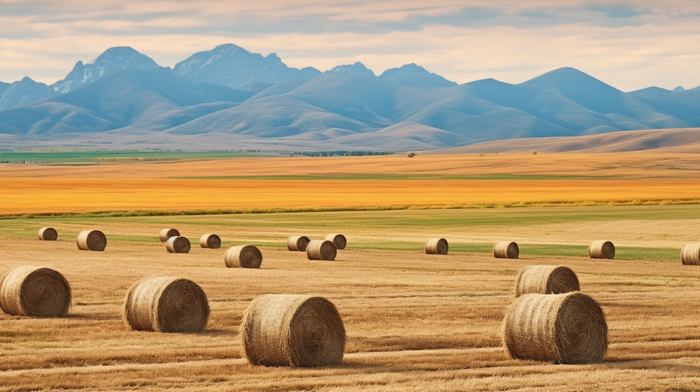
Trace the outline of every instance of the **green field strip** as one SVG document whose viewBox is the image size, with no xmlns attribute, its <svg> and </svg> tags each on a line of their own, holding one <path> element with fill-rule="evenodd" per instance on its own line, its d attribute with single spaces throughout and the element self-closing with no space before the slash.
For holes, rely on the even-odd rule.
<svg viewBox="0 0 700 392">
<path fill-rule="evenodd" d="M 245 152 L 197 152 L 175 151 L 148 151 L 125 150 L 121 151 L 0 151 L 0 162 L 21 163 L 26 161 L 43 164 L 69 164 L 92 163 L 122 163 L 152 161 L 193 160 L 239 158 L 260 156 L 260 154 Z"/>
</svg>

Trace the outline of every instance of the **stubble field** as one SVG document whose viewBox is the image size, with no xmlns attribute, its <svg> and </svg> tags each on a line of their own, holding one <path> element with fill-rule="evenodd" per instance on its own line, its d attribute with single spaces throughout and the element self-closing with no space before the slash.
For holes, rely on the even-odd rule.
<svg viewBox="0 0 700 392">
<path fill-rule="evenodd" d="M 693 391 L 700 385 L 700 267 L 683 266 L 677 258 L 683 244 L 699 241 L 700 205 L 694 203 L 700 195 L 692 185 L 700 163 L 694 156 L 575 156 L 424 157 L 420 171 L 406 157 L 259 160 L 253 159 L 170 164 L 110 165 L 78 167 L 0 166 L 0 180 L 16 188 L 2 188 L 2 214 L 13 216 L 0 219 L 0 269 L 3 273 L 19 265 L 43 265 L 63 272 L 73 288 L 73 305 L 67 318 L 45 319 L 0 315 L 0 390 L 279 390 L 476 390 Z M 582 290 L 600 302 L 608 319 L 610 345 L 604 363 L 590 365 L 565 365 L 509 359 L 500 345 L 500 328 L 505 307 L 511 302 L 514 276 L 521 267 L 534 264 L 569 265 L 579 276 Z M 270 368 L 249 365 L 242 357 L 238 326 L 250 300 L 267 293 L 313 294 L 329 298 L 340 311 L 348 336 L 343 365 L 312 369 Z M 207 294 L 213 312 L 203 334 L 166 334 L 130 331 L 119 316 L 127 289 L 140 278 L 159 275 L 185 277 L 196 281 Z M 284 249 L 288 235 L 304 234 L 316 239 L 330 232 L 344 232 L 350 244 L 334 262 L 308 261 L 304 254 Z M 311 201 L 330 203 L 316 208 L 357 210 L 343 211 L 214 214 L 214 208 L 235 210 L 315 208 L 307 205 L 285 204 L 296 193 L 279 191 L 281 186 L 332 190 Z M 57 216 L 31 215 L 51 211 L 53 196 L 60 195 L 61 182 L 65 189 L 78 189 L 53 212 L 201 209 L 207 215 L 85 214 Z M 258 245 L 264 257 L 261 269 L 225 269 L 223 255 L 229 246 L 249 243 Z M 185 188 L 192 180 L 225 184 L 230 193 L 194 186 L 186 204 L 179 205 L 176 189 L 156 200 L 147 182 L 170 181 Z M 156 235 L 164 227 L 176 227 L 194 243 L 190 254 L 168 255 Z M 105 252 L 78 251 L 74 242 L 78 231 L 97 227 L 109 237 Z M 586 245 L 596 239 L 611 239 L 618 247 L 616 260 L 593 260 L 586 258 Z M 494 259 L 489 252 L 493 242 L 512 239 L 521 245 L 520 260 Z M 450 240 L 450 255 L 424 255 L 421 244 L 436 235 Z M 220 235 L 225 244 L 218 250 L 198 248 L 198 236 L 211 231 Z M 128 192 L 143 205 L 107 205 L 111 193 Z M 54 226 L 60 234 L 57 242 L 37 241 L 36 232 L 42 226 Z M 256 193 L 237 193 L 233 190 L 246 181 Z M 208 196 L 220 198 L 221 205 L 197 204 Z M 380 185 L 392 199 L 384 202 L 374 193 Z M 544 197 L 567 188 L 569 199 Z M 19 198 L 26 189 L 36 193 L 36 198 Z M 275 190 L 269 206 L 261 197 Z M 227 178 L 201 179 L 204 167 L 207 174 Z M 493 187 L 480 193 L 482 181 L 490 182 Z M 144 181 L 141 186 L 122 187 L 130 181 Z M 400 192 L 391 192 L 392 185 L 405 184 Z M 405 190 L 424 189 L 418 197 Z M 476 166 L 482 158 L 490 160 L 480 169 Z M 631 185 L 611 189 L 607 183 Z M 526 203 L 528 207 L 498 207 Z M 568 206 L 549 207 L 552 202 Z"/>
</svg>

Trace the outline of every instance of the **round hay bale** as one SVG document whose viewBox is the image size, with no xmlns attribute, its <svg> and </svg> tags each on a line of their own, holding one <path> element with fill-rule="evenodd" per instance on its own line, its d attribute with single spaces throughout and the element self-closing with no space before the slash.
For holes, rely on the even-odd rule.
<svg viewBox="0 0 700 392">
<path fill-rule="evenodd" d="M 416 153 L 414 152 L 408 152 L 406 155 L 407 157 L 412 158 L 416 156 Z"/>
<path fill-rule="evenodd" d="M 190 241 L 186 237 L 180 236 L 174 236 L 176 237 L 171 237 L 167 240 L 165 244 L 166 248 L 169 253 L 187 253 L 191 250 L 191 245 Z"/>
<path fill-rule="evenodd" d="M 124 320 L 131 329 L 142 331 L 171 332 L 199 332 L 203 330 L 211 313 L 206 295 L 199 285 L 187 279 L 168 277 L 155 277 L 142 280 L 131 288 L 127 294 L 123 310 Z"/>
<path fill-rule="evenodd" d="M 98 251 L 102 251 L 106 248 L 107 242 L 106 235 L 105 237 L 104 233 L 98 230 L 87 230 L 80 233 L 77 238 L 77 243 L 78 249 L 83 250 Z"/>
<path fill-rule="evenodd" d="M 306 249 L 310 240 L 307 236 L 290 236 L 287 242 L 287 246 L 288 250 L 293 251 L 306 251 Z"/>
<path fill-rule="evenodd" d="M 346 248 L 347 242 L 346 238 L 344 235 L 340 234 L 329 234 L 323 239 L 328 240 L 333 242 L 337 250 L 341 250 Z"/>
<path fill-rule="evenodd" d="M 159 234 L 159 238 L 161 242 L 165 242 L 170 238 L 176 236 L 180 236 L 180 234 L 178 230 L 173 228 L 165 228 L 167 229 L 162 229 Z"/>
<path fill-rule="evenodd" d="M 570 268 L 563 266 L 537 265 L 533 265 L 522 268 L 519 272 L 516 278 L 514 290 L 516 298 L 522 295 L 531 293 L 542 294 L 557 294 L 575 291 L 580 291 L 580 285 L 576 274 Z"/>
<path fill-rule="evenodd" d="M 12 315 L 22 315 L 34 317 L 65 317 L 71 304 L 71 289 L 70 285 L 63 275 L 53 269 L 28 266 L 21 266 L 12 270 L 5 275 L 0 283 L 0 308 L 6 313 Z"/>
<path fill-rule="evenodd" d="M 598 303 L 590 297 L 580 292 L 562 294 L 527 294 L 518 298 L 507 308 L 502 327 L 502 340 L 507 353 L 515 359 L 530 359 L 570 364 L 601 362 L 608 346 L 608 329 L 604 314 Z"/>
<path fill-rule="evenodd" d="M 225 253 L 224 257 L 225 265 L 230 268 L 234 267 L 249 268 L 260 268 L 263 256 L 260 250 L 256 246 L 250 245 L 243 246 L 236 246 L 232 247 Z"/>
<path fill-rule="evenodd" d="M 681 251 L 681 261 L 683 265 L 700 265 L 700 243 L 692 243 L 690 244 L 686 244 Z"/>
<path fill-rule="evenodd" d="M 615 248 L 612 242 L 608 241 L 604 241 L 595 241 L 591 243 L 588 248 L 588 253 L 590 258 L 597 259 L 613 259 L 615 255 Z"/>
<path fill-rule="evenodd" d="M 215 249 L 219 249 L 221 246 L 221 240 L 219 236 L 215 234 L 204 234 L 200 239 L 200 246 L 203 248 Z"/>
<path fill-rule="evenodd" d="M 301 295 L 264 295 L 253 300 L 244 313 L 240 331 L 246 357 L 251 364 L 274 366 L 311 367 L 341 364 L 343 358 L 346 336 L 344 326 L 339 313 L 334 305 L 324 298 Z"/>
<path fill-rule="evenodd" d="M 333 241 L 327 240 L 313 240 L 308 243 L 306 250 L 308 260 L 322 260 L 331 261 L 335 260 L 337 253 L 336 247 Z"/>
<path fill-rule="evenodd" d="M 39 240 L 52 241 L 56 241 L 58 236 L 57 232 L 54 228 L 50 227 L 44 227 L 39 230 L 38 235 Z"/>
<path fill-rule="evenodd" d="M 519 248 L 517 244 L 518 243 L 505 241 L 506 242 L 499 242 L 494 245 L 492 251 L 494 258 L 500 258 L 517 259 L 519 256 Z"/>
<path fill-rule="evenodd" d="M 430 238 L 426 243 L 424 249 L 426 254 L 439 254 L 444 255 L 448 254 L 449 246 L 447 240 L 443 238 Z"/>
</svg>

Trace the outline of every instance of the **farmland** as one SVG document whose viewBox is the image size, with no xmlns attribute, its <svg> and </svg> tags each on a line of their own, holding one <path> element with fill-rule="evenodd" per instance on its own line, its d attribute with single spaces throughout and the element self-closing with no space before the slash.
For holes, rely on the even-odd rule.
<svg viewBox="0 0 700 392">
<path fill-rule="evenodd" d="M 0 315 L 0 390 L 243 390 L 475 390 L 694 391 L 700 384 L 700 268 L 681 265 L 677 258 L 684 243 L 699 241 L 700 209 L 697 177 L 700 157 L 645 154 L 586 154 L 455 156 L 304 158 L 248 158 L 203 162 L 71 166 L 1 165 L 0 269 L 3 273 L 19 265 L 41 265 L 57 269 L 71 282 L 74 303 L 67 318 L 45 319 Z M 509 359 L 500 345 L 500 329 L 504 308 L 511 302 L 514 276 L 521 267 L 534 264 L 567 265 L 579 275 L 582 290 L 600 302 L 608 320 L 610 344 L 604 363 L 588 365 L 562 365 Z M 338 307 L 348 334 L 345 359 L 341 366 L 308 369 L 270 368 L 251 366 L 243 359 L 238 329 L 244 309 L 253 298 L 266 293 L 312 294 L 326 297 Z M 143 277 L 159 275 L 186 277 L 198 283 L 207 294 L 213 312 L 203 334 L 165 334 L 129 331 L 120 316 L 126 290 Z M 334 262 L 308 261 L 303 253 L 286 251 L 286 236 L 304 234 L 317 239 L 330 232 L 344 232 L 349 243 Z M 261 269 L 225 269 L 222 255 L 229 246 L 256 244 L 264 254 Z M 194 243 L 190 254 L 167 254 L 157 235 L 164 227 L 175 227 Z M 97 227 L 108 236 L 105 252 L 78 252 L 74 242 L 78 231 Z M 592 260 L 586 257 L 586 245 L 597 239 L 611 239 L 617 246 L 616 260 Z M 522 258 L 515 260 L 493 259 L 490 245 L 501 240 L 518 241 Z M 451 244 L 448 256 L 425 255 L 421 249 L 427 237 L 446 237 Z M 214 231 L 224 240 L 220 250 L 198 248 L 199 235 Z M 59 242 L 37 241 L 36 232 L 45 225 L 58 229 Z"/>
</svg>

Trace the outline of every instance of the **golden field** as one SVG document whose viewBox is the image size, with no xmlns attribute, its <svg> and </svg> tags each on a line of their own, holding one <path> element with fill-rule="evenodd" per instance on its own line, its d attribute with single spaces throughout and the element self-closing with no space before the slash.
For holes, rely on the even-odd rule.
<svg viewBox="0 0 700 392">
<path fill-rule="evenodd" d="M 260 391 L 312 390 L 449 391 L 700 391 L 700 267 L 681 265 L 677 257 L 684 243 L 699 241 L 700 211 L 696 181 L 700 158 L 659 154 L 579 155 L 572 154 L 500 155 L 452 156 L 249 159 L 159 164 L 63 167 L 0 165 L 0 215 L 45 212 L 166 209 L 236 209 L 411 206 L 434 206 L 440 209 L 152 216 L 25 216 L 0 218 L 0 275 L 19 265 L 39 265 L 57 269 L 72 283 L 73 305 L 67 318 L 47 319 L 0 315 L 0 390 L 147 390 Z M 604 363 L 587 365 L 565 365 L 509 359 L 500 344 L 500 328 L 505 307 L 511 302 L 514 279 L 519 268 L 535 264 L 567 265 L 578 274 L 583 291 L 599 301 L 608 320 L 610 344 Z M 339 308 L 348 336 L 343 365 L 311 369 L 272 368 L 249 365 L 243 358 L 238 328 L 244 310 L 252 299 L 266 293 L 312 294 L 326 297 Z M 204 333 L 168 334 L 129 331 L 120 315 L 127 288 L 142 278 L 157 275 L 185 277 L 195 281 L 206 291 L 212 312 Z M 346 234 L 349 243 L 334 262 L 308 261 L 303 253 L 284 250 L 287 236 L 303 234 L 316 239 L 332 231 Z M 223 255 L 228 247 L 247 243 L 258 245 L 264 256 L 261 269 L 225 269 Z M 194 243 L 190 254 L 168 254 L 157 236 L 164 227 L 175 227 Z M 76 233 L 93 227 L 104 231 L 109 241 L 105 252 L 77 251 Z M 610 239 L 619 247 L 616 260 L 588 260 L 585 245 L 596 239 Z M 521 245 L 520 260 L 495 259 L 488 253 L 491 243 L 513 239 Z M 450 209 L 444 207 L 556 202 L 601 204 L 589 206 Z M 421 244 L 429 237 L 447 237 L 451 250 L 448 256 L 424 255 Z M 198 248 L 199 235 L 213 232 L 221 236 L 225 246 L 216 250 Z M 38 241 L 35 234 L 42 226 L 53 226 L 59 231 L 59 242 Z M 210 176 L 332 176 L 294 179 L 264 178 L 202 179 L 204 173 Z M 609 201 L 633 201 L 658 200 L 654 205 L 613 206 Z M 371 179 L 351 174 L 381 174 L 387 177 Z M 446 174 L 466 177 L 451 179 L 429 177 Z M 516 175 L 486 179 L 465 176 Z"/>
</svg>

